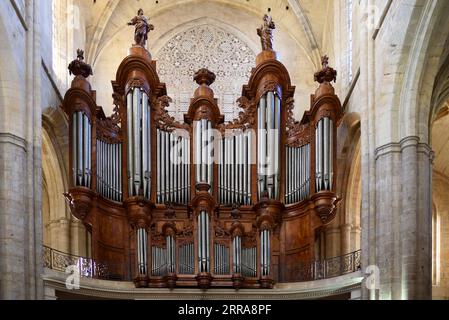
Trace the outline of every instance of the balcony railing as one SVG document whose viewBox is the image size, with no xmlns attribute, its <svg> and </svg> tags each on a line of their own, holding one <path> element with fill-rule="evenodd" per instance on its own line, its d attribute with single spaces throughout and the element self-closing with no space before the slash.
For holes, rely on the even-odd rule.
<svg viewBox="0 0 449 320">
<path fill-rule="evenodd" d="M 44 263 L 44 267 L 54 270 L 66 273 L 71 273 L 76 269 L 82 277 L 107 279 L 111 277 L 110 276 L 107 264 L 96 261 L 90 258 L 83 257 L 70 254 L 66 253 L 44 246 L 43 257 Z"/>
<path fill-rule="evenodd" d="M 341 256 L 323 260 L 324 261 L 314 261 L 287 266 L 289 277 L 282 282 L 301 282 L 325 279 L 336 277 L 355 272 L 361 269 L 361 249 L 354 252 Z M 44 267 L 61 272 L 67 272 L 67 267 L 76 267 L 79 273 L 82 277 L 107 279 L 112 280 L 121 280 L 120 278 L 111 274 L 107 264 L 96 261 L 90 258 L 83 257 L 69 254 L 44 246 Z M 73 268 L 72 270 L 68 272 L 73 272 Z"/>
<path fill-rule="evenodd" d="M 286 282 L 300 282 L 318 280 L 336 277 L 355 272 L 361 269 L 361 250 L 359 250 L 354 252 L 337 257 L 327 259 L 318 261 L 314 261 L 303 263 L 299 263 L 294 265 L 288 266 L 289 271 L 288 274 L 290 275 L 288 279 L 285 279 Z"/>
</svg>

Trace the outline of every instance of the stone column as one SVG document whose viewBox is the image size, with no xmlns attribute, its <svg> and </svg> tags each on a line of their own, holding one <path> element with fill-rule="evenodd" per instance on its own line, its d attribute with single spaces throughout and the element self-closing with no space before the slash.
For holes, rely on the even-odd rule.
<svg viewBox="0 0 449 320">
<path fill-rule="evenodd" d="M 42 251 L 41 180 L 41 93 L 41 61 L 38 17 L 40 1 L 27 1 L 24 14 L 28 29 L 16 34 L 17 38 L 25 44 L 23 52 L 17 47 L 4 42 L 1 49 L 3 62 L 0 86 L 0 164 L 0 246 L 0 299 L 34 299 L 43 298 L 42 265 Z M 4 21 L 9 13 L 15 14 L 10 2 L 1 2 L 1 26 L 7 26 L 3 32 L 13 32 Z M 24 58 L 21 65 L 16 65 L 13 54 Z"/>
<path fill-rule="evenodd" d="M 80 220 L 76 219 L 71 221 L 70 226 L 71 241 L 70 248 L 70 253 L 76 255 L 87 257 L 87 247 L 86 230 L 84 226 Z"/>
<path fill-rule="evenodd" d="M 340 255 L 340 230 L 338 227 L 334 227 L 328 226 L 325 231 L 326 237 L 326 251 L 325 249 L 326 254 L 325 259 L 336 257 Z"/>
<path fill-rule="evenodd" d="M 391 143 L 376 149 L 376 205 L 377 209 L 374 226 L 376 237 L 376 251 L 374 255 L 374 265 L 378 267 L 380 271 L 379 277 L 380 285 L 376 298 L 383 299 L 431 299 L 431 263 L 432 259 L 431 242 L 431 169 L 432 153 L 430 147 L 426 144 L 420 143 L 418 137 L 408 137 L 403 139 L 398 143 Z"/>
<path fill-rule="evenodd" d="M 350 224 L 344 224 L 340 226 L 340 238 L 341 244 L 340 255 L 344 255 L 351 252 L 351 229 L 352 225 Z"/>
<path fill-rule="evenodd" d="M 65 253 L 70 253 L 70 221 L 67 219 L 60 219 L 49 222 L 48 227 L 50 232 L 51 244 L 51 248 L 58 250 Z"/>
<path fill-rule="evenodd" d="M 353 226 L 351 229 L 351 246 L 350 251 L 353 252 L 354 252 L 361 249 L 360 238 L 361 230 L 360 226 Z"/>
</svg>

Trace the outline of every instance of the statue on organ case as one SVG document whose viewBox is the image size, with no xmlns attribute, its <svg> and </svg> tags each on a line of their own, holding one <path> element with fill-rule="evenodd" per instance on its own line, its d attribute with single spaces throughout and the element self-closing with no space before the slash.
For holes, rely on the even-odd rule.
<svg viewBox="0 0 449 320">
<path fill-rule="evenodd" d="M 257 29 L 257 33 L 261 39 L 262 49 L 263 50 L 273 51 L 273 46 L 272 42 L 273 38 L 272 32 L 275 28 L 275 23 L 273 22 L 272 17 L 268 15 L 264 15 L 263 19 L 264 23 L 261 27 Z"/>
<path fill-rule="evenodd" d="M 149 17 L 145 16 L 143 10 L 139 9 L 137 14 L 128 24 L 129 26 L 134 25 L 135 27 L 135 35 L 134 37 L 135 41 L 135 45 L 139 45 L 140 46 L 145 47 L 146 43 L 148 39 L 148 34 L 151 30 L 155 30 L 153 25 L 149 23 Z"/>
</svg>

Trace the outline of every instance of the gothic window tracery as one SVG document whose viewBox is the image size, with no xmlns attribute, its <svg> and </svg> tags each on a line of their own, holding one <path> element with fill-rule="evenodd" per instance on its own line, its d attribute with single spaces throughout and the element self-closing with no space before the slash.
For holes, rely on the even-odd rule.
<svg viewBox="0 0 449 320">
<path fill-rule="evenodd" d="M 189 29 L 179 33 L 169 40 L 156 55 L 158 62 L 158 72 L 162 82 L 169 83 L 168 95 L 173 98 L 173 102 L 167 109 L 174 118 L 182 121 L 183 114 L 187 112 L 192 92 L 196 89 L 197 85 L 192 80 L 195 71 L 201 68 L 206 68 L 212 71 L 217 75 L 217 79 L 212 86 L 222 112 L 225 116 L 225 121 L 230 121 L 238 116 L 241 110 L 236 102 L 241 95 L 241 86 L 248 82 L 251 70 L 254 66 L 255 54 L 247 43 L 231 32 L 212 25 L 205 24 L 201 26 Z"/>
</svg>

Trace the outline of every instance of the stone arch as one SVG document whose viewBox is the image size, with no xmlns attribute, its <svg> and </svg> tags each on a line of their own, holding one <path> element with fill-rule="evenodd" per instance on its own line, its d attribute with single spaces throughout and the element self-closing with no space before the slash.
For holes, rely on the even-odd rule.
<svg viewBox="0 0 449 320">
<path fill-rule="evenodd" d="M 376 39 L 384 44 L 375 50 L 382 51 L 376 55 L 388 56 L 388 59 L 376 61 L 382 71 L 377 74 L 376 82 L 382 84 L 376 94 L 376 123 L 383 123 L 384 130 L 380 131 L 376 134 L 376 147 L 382 146 L 393 141 L 398 142 L 407 137 L 413 136 L 418 137 L 420 142 L 427 143 L 429 135 L 428 124 L 431 94 L 434 80 L 438 71 L 441 57 L 449 31 L 449 26 L 445 21 L 445 13 L 449 8 L 449 3 L 445 1 L 432 1 L 414 0 L 410 1 L 393 3 L 388 13 L 387 18 Z M 388 34 L 384 34 L 385 30 L 388 30 Z"/>
<path fill-rule="evenodd" d="M 360 230 L 361 198 L 361 165 L 360 114 L 353 112 L 345 115 L 338 130 L 337 160 L 339 164 L 337 180 L 337 194 L 342 200 L 337 209 L 336 217 L 332 223 L 325 228 L 326 237 L 325 238 L 325 256 L 329 258 L 352 252 L 360 249 Z"/>
<path fill-rule="evenodd" d="M 356 113 L 351 113 L 344 117 L 344 123 L 350 128 L 347 141 L 346 141 L 345 145 L 348 149 L 347 154 L 347 161 L 344 167 L 345 171 L 345 175 L 343 181 L 345 190 L 344 195 L 344 199 L 342 205 L 342 210 L 344 210 L 344 215 L 345 219 L 340 223 L 347 228 L 351 227 L 349 239 L 344 243 L 342 238 L 342 253 L 352 252 L 360 249 L 361 217 L 362 178 L 361 163 L 361 138 L 360 115 Z"/>
<path fill-rule="evenodd" d="M 43 206 L 43 213 L 44 237 L 49 241 L 48 246 L 61 251 L 66 252 L 70 252 L 70 240 L 69 242 L 70 232 L 67 230 L 70 223 L 70 217 L 68 213 L 66 203 L 63 197 L 63 194 L 67 187 L 64 183 L 61 167 L 59 163 L 57 154 L 53 145 L 50 137 L 46 130 L 43 130 L 42 149 L 43 156 L 42 156 L 43 186 L 43 197 L 47 202 L 47 206 Z M 44 212 L 45 208 L 49 212 Z"/>
<path fill-rule="evenodd" d="M 445 13 L 449 11 L 449 3 L 446 1 L 426 1 L 424 8 L 418 8 L 415 10 L 422 10 L 418 25 L 413 16 L 408 27 L 407 36 L 408 41 L 404 41 L 403 50 L 411 53 L 403 60 L 407 65 L 400 91 L 400 96 L 398 118 L 398 134 L 400 139 L 410 136 L 417 136 L 424 143 L 428 143 L 430 134 L 429 121 L 433 112 L 431 104 L 433 90 L 438 73 L 441 67 L 441 61 L 444 61 L 443 54 L 449 38 L 449 25 L 446 21 L 447 17 Z"/>
<path fill-rule="evenodd" d="M 343 125 L 346 129 L 346 134 L 341 151 L 344 156 L 344 162 L 340 169 L 342 172 L 339 174 L 341 183 L 341 197 L 343 198 L 340 209 L 340 226 L 342 234 L 341 241 L 341 254 L 345 254 L 360 249 L 360 227 L 361 193 L 361 155 L 360 151 L 361 147 L 360 137 L 361 133 L 360 126 L 360 115 L 354 112 L 345 115 L 343 121 Z"/>
<path fill-rule="evenodd" d="M 50 107 L 43 112 L 42 149 L 43 159 L 42 163 L 43 211 L 43 222 L 45 245 L 61 251 L 78 255 L 84 256 L 89 252 L 87 240 L 87 233 L 82 223 L 71 215 L 66 201 L 63 195 L 69 188 L 68 176 L 69 172 L 68 145 L 68 122 L 66 117 L 60 108 L 54 108 Z"/>
</svg>

